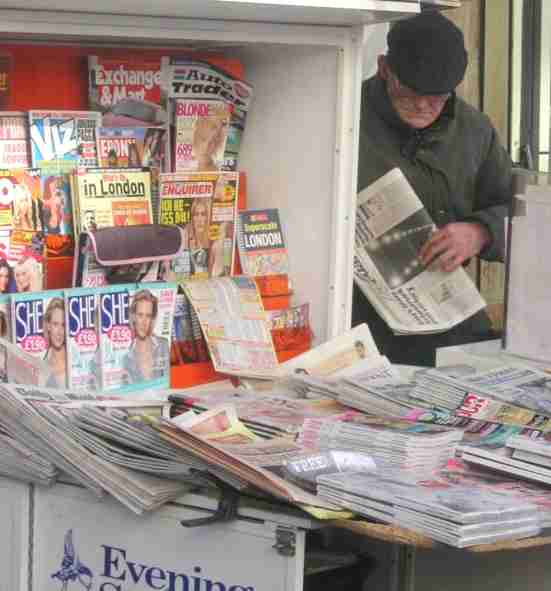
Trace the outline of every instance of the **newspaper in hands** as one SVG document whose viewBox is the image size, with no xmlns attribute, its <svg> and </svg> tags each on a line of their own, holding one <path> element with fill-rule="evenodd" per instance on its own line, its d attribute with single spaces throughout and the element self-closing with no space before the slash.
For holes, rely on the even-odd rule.
<svg viewBox="0 0 551 591">
<path fill-rule="evenodd" d="M 420 260 L 418 252 L 436 228 L 433 221 L 401 171 L 396 167 L 358 194 L 355 247 L 354 276 L 356 283 L 391 329 L 397 334 L 415 334 L 443 332 L 450 329 L 482 309 L 485 304 L 474 284 L 462 267 L 450 273 L 441 271 L 433 262 L 427 267 Z"/>
</svg>

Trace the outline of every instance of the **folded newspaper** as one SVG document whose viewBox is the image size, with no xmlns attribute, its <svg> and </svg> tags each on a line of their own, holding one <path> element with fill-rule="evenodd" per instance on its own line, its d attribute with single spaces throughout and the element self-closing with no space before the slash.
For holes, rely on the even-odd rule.
<svg viewBox="0 0 551 591">
<path fill-rule="evenodd" d="M 400 170 L 396 167 L 358 194 L 355 247 L 354 276 L 356 283 L 391 329 L 397 334 L 437 333 L 448 330 L 485 307 L 485 303 L 474 284 L 462 267 L 450 273 L 439 270 L 434 262 L 426 267 L 417 255 L 423 245 L 430 237 L 436 227 L 425 208 Z"/>
</svg>

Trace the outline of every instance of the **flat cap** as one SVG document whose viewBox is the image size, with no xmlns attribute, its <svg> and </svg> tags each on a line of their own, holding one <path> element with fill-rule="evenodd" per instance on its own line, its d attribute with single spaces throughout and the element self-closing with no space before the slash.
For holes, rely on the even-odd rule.
<svg viewBox="0 0 551 591">
<path fill-rule="evenodd" d="M 423 95 L 444 94 L 453 91 L 463 79 L 467 64 L 467 53 L 465 49 L 463 33 L 456 25 L 437 11 L 425 11 L 414 17 L 400 21 L 391 28 L 387 36 L 388 51 L 387 62 L 391 70 L 404 85 Z"/>
</svg>

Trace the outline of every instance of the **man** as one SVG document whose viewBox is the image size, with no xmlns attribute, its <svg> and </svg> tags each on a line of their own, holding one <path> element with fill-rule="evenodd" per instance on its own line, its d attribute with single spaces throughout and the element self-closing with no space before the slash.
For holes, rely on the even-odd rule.
<svg viewBox="0 0 551 591">
<path fill-rule="evenodd" d="M 449 20 L 437 12 L 429 11 L 397 23 L 388 34 L 388 53 L 378 57 L 378 73 L 363 84 L 362 95 L 358 191 L 362 190 L 393 168 L 400 167 L 438 228 L 421 248 L 419 257 L 424 266 L 434 261 L 443 271 L 451 272 L 477 254 L 488 260 L 502 260 L 504 252 L 504 219 L 511 196 L 511 162 L 488 118 L 457 97 L 454 91 L 463 78 L 468 63 L 462 32 Z M 440 335 L 395 336 L 355 285 L 353 305 L 353 324 L 367 322 L 382 353 L 396 363 L 434 366 L 436 348 L 485 338 L 491 329 L 486 312 L 480 312 L 453 329 Z"/>
<path fill-rule="evenodd" d="M 158 300 L 149 289 L 143 289 L 136 292 L 130 307 L 130 326 L 133 332 L 134 340 L 124 360 L 124 367 L 127 373 L 129 383 L 137 383 L 160 378 L 168 374 L 169 370 L 169 349 L 167 341 L 152 334 L 158 312 Z"/>
</svg>

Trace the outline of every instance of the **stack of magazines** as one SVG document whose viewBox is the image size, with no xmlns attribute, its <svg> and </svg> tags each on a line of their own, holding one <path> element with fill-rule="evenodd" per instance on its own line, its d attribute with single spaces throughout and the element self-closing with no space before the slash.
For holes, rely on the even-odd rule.
<svg viewBox="0 0 551 591">
<path fill-rule="evenodd" d="M 397 525 L 428 536 L 435 540 L 460 548 L 479 544 L 492 543 L 506 539 L 518 539 L 535 535 L 541 530 L 538 508 L 534 504 L 512 500 L 503 495 L 486 491 L 477 491 L 469 487 L 434 489 L 400 482 L 400 475 L 396 473 L 389 478 L 365 474 L 339 474 L 318 477 L 318 495 L 364 515 Z"/>
<path fill-rule="evenodd" d="M 514 407 L 527 409 L 546 415 L 551 415 L 551 376 L 545 372 L 518 364 L 502 365 L 481 371 L 469 365 L 446 367 L 418 372 L 416 376 L 417 384 L 411 395 L 437 407 L 454 410 L 459 409 L 465 410 L 467 394 L 482 399 L 490 399 L 504 403 Z"/>
<path fill-rule="evenodd" d="M 358 416 L 346 421 L 335 421 L 319 419 L 306 419 L 298 440 L 303 446 L 324 449 L 346 449 L 360 451 L 372 456 L 378 466 L 387 469 L 402 469 L 417 477 L 430 476 L 436 470 L 444 466 L 450 457 L 454 456 L 457 445 L 462 438 L 462 431 L 442 426 L 410 422 L 402 420 L 363 416 Z"/>
<path fill-rule="evenodd" d="M 377 379 L 367 382 L 345 379 L 341 385 L 338 401 L 346 405 L 362 411 L 381 416 L 394 417 L 404 416 L 416 407 L 410 395 L 415 386 L 413 382 L 406 382 L 396 377 L 382 379 Z"/>
<path fill-rule="evenodd" d="M 551 473 L 551 441 L 541 437 L 536 439 L 522 435 L 514 435 L 509 438 L 507 442 L 507 446 L 513 449 L 512 457 L 517 460 L 528 462 L 534 465 L 548 467 Z"/>
<path fill-rule="evenodd" d="M 477 446 L 462 446 L 462 457 L 465 462 L 494 470 L 524 479 L 551 485 L 551 443 L 543 437 L 536 439 L 521 434 L 511 436 L 507 441 L 506 446 L 494 449 Z"/>
</svg>

